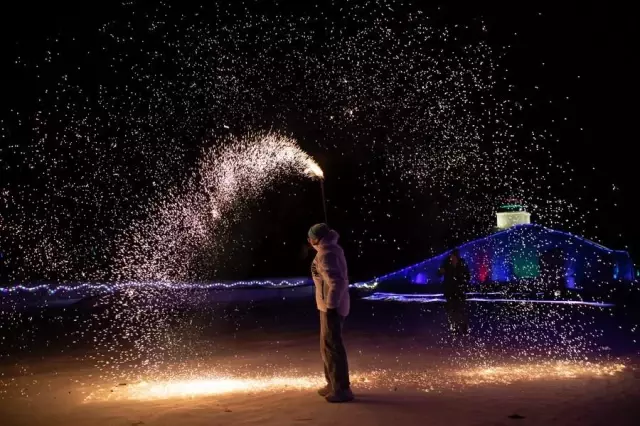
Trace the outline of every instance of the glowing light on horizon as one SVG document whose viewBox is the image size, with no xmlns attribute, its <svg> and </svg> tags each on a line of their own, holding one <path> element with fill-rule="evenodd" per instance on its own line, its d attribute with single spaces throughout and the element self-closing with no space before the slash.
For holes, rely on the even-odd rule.
<svg viewBox="0 0 640 426">
<path fill-rule="evenodd" d="M 554 379 L 572 379 L 584 377 L 598 377 L 613 376 L 625 370 L 625 365 L 618 363 L 605 363 L 601 364 L 585 362 L 584 363 L 568 362 L 562 362 L 560 361 L 535 364 L 522 364 L 516 365 L 474 368 L 458 371 L 457 374 L 465 379 L 468 384 L 477 384 L 494 383 L 509 384 L 515 382 Z"/>
</svg>

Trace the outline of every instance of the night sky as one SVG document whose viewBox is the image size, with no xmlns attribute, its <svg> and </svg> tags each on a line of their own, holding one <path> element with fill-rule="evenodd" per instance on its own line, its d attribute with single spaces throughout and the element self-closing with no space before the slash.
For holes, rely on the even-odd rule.
<svg viewBox="0 0 640 426">
<path fill-rule="evenodd" d="M 252 132 L 273 132 L 294 138 L 325 171 L 330 224 L 341 233 L 353 279 L 363 279 L 408 265 L 492 230 L 495 209 L 505 198 L 518 198 L 531 207 L 533 222 L 582 234 L 612 248 L 629 250 L 636 259 L 640 250 L 635 214 L 635 157 L 632 147 L 637 78 L 632 78 L 632 13 L 605 5 L 568 8 L 516 5 L 503 8 L 404 5 L 394 1 L 314 2 L 256 1 L 210 2 L 213 6 L 130 1 L 64 6 L 20 2 L 12 13 L 3 13 L 0 136 L 0 245 L 3 281 L 113 279 L 114 242 L 134 221 L 147 216 L 151 205 L 193 174 L 201 152 Z M 306 229 L 323 218 L 319 183 L 293 175 L 273 183 L 258 198 L 243 200 L 225 238 L 215 243 L 224 248 L 189 275 L 193 280 L 307 275 L 310 256 L 305 247 Z"/>
</svg>

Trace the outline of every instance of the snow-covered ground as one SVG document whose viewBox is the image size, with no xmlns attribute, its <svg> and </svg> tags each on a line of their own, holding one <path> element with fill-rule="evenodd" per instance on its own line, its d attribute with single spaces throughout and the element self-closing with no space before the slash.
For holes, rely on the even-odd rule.
<svg viewBox="0 0 640 426">
<path fill-rule="evenodd" d="M 176 333 L 156 348 L 139 348 L 134 343 L 110 349 L 130 355 L 116 359 L 91 342 L 98 336 L 119 329 L 110 325 L 94 332 L 70 333 L 72 325 L 88 314 L 66 311 L 49 314 L 46 319 L 21 316 L 11 334 L 23 329 L 28 338 L 12 338 L 0 363 L 0 425 L 8 425 L 294 425 L 298 424 L 329 425 L 500 425 L 504 424 L 575 425 L 636 425 L 640 411 L 640 373 L 632 319 L 625 322 L 613 309 L 569 305 L 549 306 L 471 304 L 473 335 L 462 339 L 451 338 L 445 330 L 442 304 L 356 301 L 345 332 L 356 402 L 332 406 L 314 393 L 322 383 L 316 317 L 312 304 L 306 301 L 230 306 L 208 317 L 189 320 L 198 333 Z M 35 323 L 42 333 L 27 332 L 25 327 Z M 63 320 L 63 327 L 41 326 Z M 141 352 L 148 358 L 132 356 Z"/>
</svg>

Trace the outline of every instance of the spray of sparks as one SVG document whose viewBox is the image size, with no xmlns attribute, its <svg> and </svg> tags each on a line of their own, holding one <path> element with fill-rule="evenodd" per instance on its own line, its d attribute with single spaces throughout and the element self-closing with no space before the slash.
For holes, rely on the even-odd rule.
<svg viewBox="0 0 640 426">
<path fill-rule="evenodd" d="M 348 169 L 359 170 L 351 183 L 358 194 L 332 203 L 332 209 L 353 220 L 350 238 L 357 242 L 356 260 L 385 250 L 410 250 L 417 236 L 439 235 L 444 222 L 451 232 L 434 251 L 489 228 L 496 198 L 519 197 L 548 225 L 574 226 L 584 220 L 567 201 L 553 196 L 554 180 L 561 186 L 570 178 L 570 166 L 554 160 L 549 150 L 554 138 L 548 131 L 528 130 L 517 120 L 519 112 L 535 105 L 525 99 L 517 99 L 515 82 L 509 81 L 499 63 L 509 48 L 486 43 L 487 24 L 480 18 L 466 24 L 440 25 L 418 7 L 387 1 L 364 1 L 346 5 L 330 3 L 317 14 L 276 6 L 266 11 L 248 1 L 220 2 L 207 6 L 172 5 L 166 2 L 150 7 L 132 1 L 120 4 L 121 19 L 96 25 L 98 31 L 89 41 L 61 34 L 47 40 L 43 55 L 18 54 L 15 66 L 48 81 L 32 117 L 18 111 L 2 123 L 0 156 L 7 178 L 1 183 L 2 242 L 10 260 L 9 280 L 114 280 L 124 276 L 165 278 L 186 273 L 180 265 L 160 266 L 170 249 L 147 260 L 123 261 L 128 244 L 114 247 L 113 239 L 134 227 L 134 243 L 144 253 L 144 238 L 162 239 L 151 227 L 171 232 L 182 222 L 192 233 L 187 242 L 197 241 L 226 207 L 228 193 L 210 193 L 206 186 L 219 177 L 204 169 L 193 179 L 194 166 L 207 140 L 226 141 L 237 135 L 268 127 L 297 137 L 337 158 L 355 159 Z M 394 208 L 401 208 L 406 221 L 416 224 L 410 233 L 397 229 L 384 234 L 374 226 L 395 216 Z M 212 166 L 211 155 L 225 154 L 223 141 L 206 155 L 205 163 Z M 207 215 L 184 206 L 191 203 L 209 207 Z M 144 220 L 149 210 L 156 212 L 153 224 Z M 222 183 L 222 190 L 236 191 L 231 182 Z M 435 209 L 428 221 L 425 202 Z M 27 133 L 32 136 L 19 140 L 8 136 Z M 87 84 L 86 73 L 96 76 Z M 87 50 L 81 59 L 77 49 Z M 313 174 L 322 175 L 312 164 Z M 534 163 L 534 155 L 545 159 Z"/>
<path fill-rule="evenodd" d="M 259 198 L 263 191 L 284 175 L 297 173 L 322 179 L 323 173 L 318 164 L 299 148 L 293 140 L 271 134 L 248 137 L 230 144 L 219 150 L 213 149 L 206 152 L 191 180 L 181 190 L 171 193 L 153 209 L 154 213 L 147 219 L 133 226 L 132 235 L 127 235 L 117 245 L 116 269 L 121 280 L 138 281 L 173 281 L 194 279 L 203 276 L 205 267 L 209 269 L 219 255 L 226 255 L 224 248 L 229 238 L 228 232 L 231 226 L 242 218 L 242 203 Z"/>
<path fill-rule="evenodd" d="M 161 201 L 149 218 L 134 226 L 131 234 L 118 244 L 119 251 L 116 266 L 123 279 L 146 283 L 139 286 L 124 285 L 121 292 L 103 300 L 108 314 L 118 320 L 96 341 L 97 347 L 111 354 L 108 360 L 97 357 L 97 362 L 105 368 L 117 371 L 121 366 L 135 364 L 140 367 L 140 374 L 161 370 L 169 358 L 183 355 L 185 336 L 195 336 L 199 331 L 188 314 L 179 314 L 185 306 L 199 306 L 201 314 L 210 311 L 204 302 L 209 286 L 162 285 L 178 281 L 193 279 L 217 260 L 216 255 L 226 255 L 224 248 L 230 226 L 242 217 L 241 205 L 248 200 L 259 198 L 264 190 L 280 177 L 296 173 L 316 178 L 322 178 L 322 169 L 290 139 L 268 134 L 235 141 L 220 151 L 206 151 L 193 178 L 179 194 L 172 193 L 166 201 Z"/>
<path fill-rule="evenodd" d="M 15 65 L 49 79 L 32 115 L 19 111 L 0 123 L 0 163 L 6 176 L 0 184 L 0 242 L 7 253 L 10 282 L 27 282 L 31 280 L 132 282 L 96 300 L 91 315 L 76 317 L 65 351 L 90 341 L 94 349 L 84 356 L 111 378 L 143 379 L 166 370 L 185 358 L 202 359 L 208 351 L 200 336 L 211 324 L 208 288 L 176 285 L 217 275 L 219 265 L 232 264 L 233 247 L 243 246 L 233 229 L 250 211 L 249 205 L 282 178 L 302 175 L 323 179 L 322 169 L 291 139 L 280 134 L 290 134 L 337 159 L 350 159 L 357 195 L 331 205 L 353 224 L 354 257 L 365 259 L 376 252 L 398 253 L 446 225 L 453 230 L 445 245 L 489 228 L 496 197 L 519 197 L 549 225 L 578 225 L 585 220 L 571 204 L 553 195 L 555 187 L 570 180 L 570 165 L 556 161 L 550 152 L 552 133 L 524 128 L 516 115 L 534 104 L 515 98 L 515 88 L 501 70 L 500 59 L 509 49 L 484 42 L 487 27 L 481 18 L 468 25 L 437 26 L 420 8 L 376 0 L 332 5 L 317 15 L 274 7 L 272 11 L 253 10 L 249 2 L 233 1 L 177 10 L 164 1 L 150 8 L 127 1 L 121 5 L 126 18 L 99 24 L 98 35 L 88 42 L 63 34 L 49 39 L 42 57 L 18 56 Z M 457 380 L 505 381 L 542 375 L 553 376 L 613 371 L 599 366 L 539 366 L 536 356 L 579 360 L 592 351 L 602 334 L 589 310 L 521 303 L 496 310 L 481 306 L 476 313 L 478 340 L 457 350 L 455 363 L 464 364 L 513 348 L 532 366 L 475 370 L 467 365 Z M 127 390 L 137 399 L 283 388 L 286 383 L 301 389 L 317 385 L 316 379 L 296 376 L 271 378 L 239 377 L 174 379 L 143 381 Z M 55 338 L 32 327 L 32 316 L 1 303 L 0 324 L 4 336 L 18 336 L 2 347 L 26 353 L 37 344 L 54 347 Z M 409 232 L 383 235 L 378 223 L 395 219 L 400 210 L 403 222 L 415 224 Z M 45 321 L 69 326 L 62 314 Z M 426 202 L 438 207 L 425 221 Z M 258 134 L 255 129 L 276 129 Z M 534 154 L 545 160 L 534 163 Z"/>
</svg>

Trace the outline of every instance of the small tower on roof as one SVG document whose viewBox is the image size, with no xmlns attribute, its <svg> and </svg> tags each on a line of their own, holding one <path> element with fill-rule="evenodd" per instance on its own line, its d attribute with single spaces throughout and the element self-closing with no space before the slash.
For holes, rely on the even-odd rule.
<svg viewBox="0 0 640 426">
<path fill-rule="evenodd" d="M 527 224 L 531 224 L 530 213 L 526 211 L 526 208 L 519 202 L 514 200 L 510 200 L 499 206 L 496 214 L 497 222 L 497 230 L 503 230 L 509 228 L 515 225 Z"/>
</svg>

